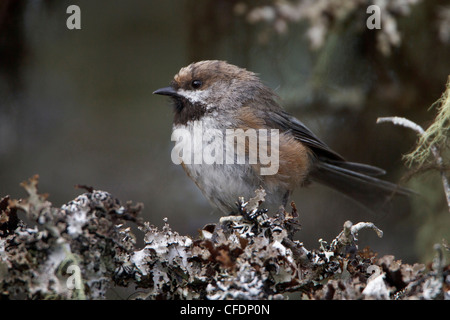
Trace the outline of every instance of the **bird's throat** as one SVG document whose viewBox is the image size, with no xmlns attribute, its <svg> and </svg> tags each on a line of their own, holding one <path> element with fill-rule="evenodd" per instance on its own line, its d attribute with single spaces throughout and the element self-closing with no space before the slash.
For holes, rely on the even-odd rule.
<svg viewBox="0 0 450 320">
<path fill-rule="evenodd" d="M 182 97 L 173 97 L 174 103 L 174 112 L 175 110 L 174 119 L 174 124 L 177 125 L 181 124 L 182 125 L 186 125 L 189 121 L 193 121 L 200 120 L 204 115 L 207 111 L 207 107 L 200 103 L 192 103 L 186 99 Z"/>
</svg>

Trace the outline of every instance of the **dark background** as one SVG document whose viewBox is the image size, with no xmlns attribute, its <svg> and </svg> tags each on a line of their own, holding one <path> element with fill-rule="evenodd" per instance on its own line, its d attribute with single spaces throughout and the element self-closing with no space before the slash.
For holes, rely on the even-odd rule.
<svg viewBox="0 0 450 320">
<path fill-rule="evenodd" d="M 49 1 L 0 0 L 0 196 L 24 197 L 25 193 L 18 184 L 35 174 L 40 174 L 40 192 L 50 193 L 49 200 L 58 207 L 83 192 L 73 185 L 84 184 L 110 192 L 123 201 L 144 202 L 144 219 L 160 227 L 165 216 L 173 229 L 182 234 L 197 235 L 197 230 L 207 223 L 216 223 L 219 218 L 196 187 L 170 159 L 172 111 L 167 100 L 151 94 L 154 90 L 167 85 L 180 68 L 194 61 L 206 59 L 222 59 L 255 72 L 281 96 L 284 107 L 299 118 L 330 146 L 348 159 L 382 167 L 388 171 L 387 179 L 398 183 L 408 170 L 401 157 L 413 149 L 417 138 L 411 130 L 387 124 L 375 124 L 378 116 L 404 116 L 426 127 L 434 120 L 436 110 L 428 108 L 442 95 L 450 70 L 450 41 L 444 30 L 450 30 L 450 1 L 421 1 L 405 8 L 399 5 L 400 1 L 390 1 L 389 8 L 382 12 L 382 30 L 366 29 L 366 6 L 350 0 L 346 3 L 353 9 L 330 7 L 320 11 L 307 1 L 292 1 L 305 5 L 298 11 L 305 15 L 297 22 L 273 10 L 275 1 L 175 0 L 156 1 L 144 0 Z M 450 237 L 450 219 L 438 173 L 430 172 L 401 183 L 422 194 L 400 203 L 389 213 L 373 216 L 334 192 L 317 185 L 296 191 L 294 199 L 300 212 L 301 230 L 298 235 L 308 248 L 317 248 L 319 237 L 329 242 L 339 233 L 346 220 L 375 222 L 386 234 L 381 240 L 370 230 L 360 233 L 360 247 L 369 246 L 381 254 L 393 254 L 406 262 L 428 261 L 433 255 L 432 245 Z M 81 8 L 81 30 L 67 30 L 67 6 L 75 4 Z M 394 20 L 400 37 L 397 45 L 380 48 L 380 34 L 395 36 L 387 27 Z M 307 33 L 320 30 L 320 26 L 327 26 L 322 44 L 315 48 Z M 269 6 L 262 11 L 255 10 L 256 4 Z M 257 20 L 266 13 L 266 21 Z"/>
</svg>

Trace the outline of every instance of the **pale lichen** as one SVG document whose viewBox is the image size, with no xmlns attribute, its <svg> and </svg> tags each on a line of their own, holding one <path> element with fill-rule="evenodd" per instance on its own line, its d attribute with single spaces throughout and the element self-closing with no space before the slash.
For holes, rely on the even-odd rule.
<svg viewBox="0 0 450 320">
<path fill-rule="evenodd" d="M 318 299 L 441 299 L 449 297 L 450 268 L 445 263 L 441 247 L 437 248 L 437 257 L 429 269 L 417 264 L 411 266 L 389 256 L 379 257 L 368 249 L 358 250 L 357 234 L 367 227 L 381 233 L 371 222 L 357 223 L 345 222 L 343 231 L 329 243 L 321 239 L 319 248 L 310 250 L 293 237 L 300 231 L 296 207 L 292 202 L 290 212 L 281 207 L 273 217 L 265 215 L 266 210 L 259 208 L 263 204 L 264 192 L 257 189 L 255 198 L 245 201 L 239 198 L 237 205 L 241 209 L 234 219 L 222 219 L 222 223 L 207 225 L 200 230 L 198 239 L 181 235 L 170 227 L 166 218 L 163 228 L 158 228 L 147 222 L 142 224 L 138 216 L 143 206 L 123 205 L 109 193 L 92 189 L 59 208 L 52 207 L 45 197 L 37 193 L 37 176 L 24 185 L 30 194 L 27 199 L 2 201 L 0 213 L 3 217 L 0 226 L 0 287 L 2 296 L 10 298 L 25 297 L 31 299 L 94 299 L 105 298 L 109 287 L 113 286 L 138 287 L 138 291 L 130 298 L 141 299 L 283 299 L 296 293 L 299 298 Z M 136 223 L 144 234 L 144 248 L 137 248 L 135 238 L 130 228 L 123 225 L 127 220 Z M 37 225 L 32 229 L 14 216 L 17 210 L 24 211 L 28 218 L 33 218 Z"/>
</svg>

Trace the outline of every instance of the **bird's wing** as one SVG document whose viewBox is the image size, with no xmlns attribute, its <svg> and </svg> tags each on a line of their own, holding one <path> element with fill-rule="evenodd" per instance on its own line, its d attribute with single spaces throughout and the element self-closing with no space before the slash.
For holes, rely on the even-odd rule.
<svg viewBox="0 0 450 320">
<path fill-rule="evenodd" d="M 278 112 L 269 111 L 266 122 L 269 127 L 278 128 L 284 132 L 289 132 L 298 140 L 309 147 L 318 158 L 324 158 L 332 160 L 345 161 L 343 157 L 336 152 L 331 149 L 304 125 L 301 121 L 285 112 L 284 111 Z"/>
<path fill-rule="evenodd" d="M 364 164 L 346 161 L 342 156 L 333 150 L 308 129 L 301 121 L 289 114 L 283 111 L 279 112 L 269 111 L 267 116 L 265 117 L 267 125 L 274 128 L 278 128 L 284 132 L 289 132 L 298 140 L 310 148 L 316 158 L 322 162 L 329 163 L 347 170 L 351 170 L 371 176 L 376 176 L 385 174 L 384 170 L 377 167 Z"/>
</svg>

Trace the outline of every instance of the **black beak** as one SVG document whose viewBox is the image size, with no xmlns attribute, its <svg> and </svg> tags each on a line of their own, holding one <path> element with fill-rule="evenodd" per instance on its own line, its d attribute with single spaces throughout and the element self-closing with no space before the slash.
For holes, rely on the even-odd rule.
<svg viewBox="0 0 450 320">
<path fill-rule="evenodd" d="M 173 87 L 169 86 L 170 87 L 161 88 L 153 92 L 153 94 L 166 95 L 166 96 L 177 97 L 179 96 L 177 92 Z"/>
</svg>

